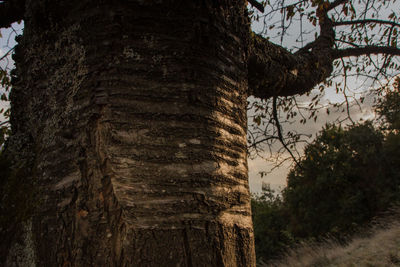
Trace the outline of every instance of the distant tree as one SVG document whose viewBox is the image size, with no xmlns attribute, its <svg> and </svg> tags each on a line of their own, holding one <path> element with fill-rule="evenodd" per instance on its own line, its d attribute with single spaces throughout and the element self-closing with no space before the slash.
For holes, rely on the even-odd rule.
<svg viewBox="0 0 400 267">
<path fill-rule="evenodd" d="M 312 144 L 306 147 L 304 159 L 289 173 L 287 181 L 288 185 L 284 192 L 284 201 L 290 217 L 289 229 L 297 238 L 318 237 L 325 234 L 333 234 L 339 236 L 344 233 L 349 233 L 359 225 L 368 222 L 371 218 L 387 208 L 390 204 L 399 199 L 399 191 L 400 179 L 396 173 L 399 168 L 395 163 L 400 155 L 389 154 L 388 151 L 394 147 L 399 148 L 399 143 L 387 145 L 383 134 L 373 126 L 371 121 L 345 129 L 332 125 L 327 125 Z"/>
<path fill-rule="evenodd" d="M 378 114 L 382 117 L 383 127 L 384 130 L 394 131 L 397 134 L 400 129 L 400 77 L 397 77 L 393 85 L 385 87 L 385 93 L 384 97 L 380 98 L 376 106 L 376 110 Z"/>
<path fill-rule="evenodd" d="M 381 116 L 382 121 L 381 128 L 385 135 L 384 149 L 386 158 L 386 163 L 388 167 L 386 170 L 387 172 L 387 176 L 391 177 L 395 181 L 400 181 L 400 77 L 397 77 L 393 85 L 394 86 L 386 86 L 386 93 L 383 97 L 379 99 L 376 108 L 377 113 Z M 395 183 L 389 187 L 395 192 L 399 192 L 399 185 Z"/>
<path fill-rule="evenodd" d="M 269 260 L 277 257 L 287 250 L 294 242 L 294 240 L 287 228 L 289 222 L 287 213 L 283 207 L 283 202 L 281 196 L 278 194 L 268 186 L 263 187 L 261 195 L 254 195 L 252 199 L 252 215 L 254 228 L 256 255 L 258 261 Z"/>
<path fill-rule="evenodd" d="M 285 203 L 290 211 L 290 229 L 298 237 L 318 236 L 331 232 L 339 232 L 360 223 L 364 222 L 375 213 L 378 195 L 376 190 L 380 190 L 381 186 L 377 187 L 376 183 L 382 180 L 383 167 L 381 163 L 383 146 L 383 136 L 374 130 L 371 124 L 365 124 L 347 130 L 331 125 L 327 125 L 313 143 L 306 147 L 304 159 L 300 161 L 300 165 L 295 167 L 289 174 L 287 179 L 288 185 L 284 192 Z"/>
</svg>

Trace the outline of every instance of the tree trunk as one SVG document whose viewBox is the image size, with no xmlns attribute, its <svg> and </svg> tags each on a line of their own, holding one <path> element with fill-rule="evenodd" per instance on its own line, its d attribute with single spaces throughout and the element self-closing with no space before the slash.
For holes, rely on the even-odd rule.
<svg viewBox="0 0 400 267">
<path fill-rule="evenodd" d="M 15 58 L 17 70 L 14 74 L 12 97 L 12 136 L 8 147 L 20 161 L 32 162 L 32 178 L 40 192 L 35 213 L 26 228 L 31 260 L 38 266 L 255 266 L 255 261 L 248 181 L 246 142 L 247 61 L 250 29 L 245 1 L 178 0 L 112 1 L 65 0 L 61 1 L 31 0 L 26 3 L 25 30 L 17 48 Z M 9 250 L 8 265 L 17 264 L 13 247 Z"/>
</svg>

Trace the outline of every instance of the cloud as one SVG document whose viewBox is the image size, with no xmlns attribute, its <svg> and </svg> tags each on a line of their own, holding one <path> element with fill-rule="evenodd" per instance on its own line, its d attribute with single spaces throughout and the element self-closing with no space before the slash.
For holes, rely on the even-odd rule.
<svg viewBox="0 0 400 267">
<path fill-rule="evenodd" d="M 280 167 L 274 170 L 272 173 L 268 174 L 262 178 L 259 174 L 260 171 L 264 171 L 272 169 L 275 165 L 271 162 L 269 162 L 264 159 L 260 157 L 255 158 L 257 159 L 250 160 L 250 158 L 248 162 L 249 166 L 249 179 L 250 191 L 253 193 L 260 193 L 262 190 L 262 184 L 266 183 L 270 184 L 271 188 L 277 190 L 282 187 L 286 186 L 286 178 L 288 171 L 290 168 L 290 162 L 286 162 Z"/>
</svg>

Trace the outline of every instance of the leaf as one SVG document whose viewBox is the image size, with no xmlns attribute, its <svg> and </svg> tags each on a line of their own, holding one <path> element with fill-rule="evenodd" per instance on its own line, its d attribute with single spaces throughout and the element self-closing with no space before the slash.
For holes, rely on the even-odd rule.
<svg viewBox="0 0 400 267">
<path fill-rule="evenodd" d="M 348 7 L 344 5 L 342 9 L 342 11 L 346 17 L 348 14 Z"/>
</svg>

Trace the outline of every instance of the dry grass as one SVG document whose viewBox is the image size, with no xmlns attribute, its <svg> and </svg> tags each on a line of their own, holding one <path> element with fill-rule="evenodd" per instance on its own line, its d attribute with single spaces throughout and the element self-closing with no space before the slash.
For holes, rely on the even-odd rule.
<svg viewBox="0 0 400 267">
<path fill-rule="evenodd" d="M 347 246 L 342 247 L 338 243 L 331 241 L 327 241 L 324 245 L 305 244 L 294 250 L 289 251 L 284 259 L 278 262 L 271 262 L 262 266 L 291 266 L 295 267 L 312 266 L 316 267 L 329 266 L 352 266 L 356 267 L 367 266 L 400 266 L 400 226 L 399 211 L 397 211 L 397 216 L 393 216 L 389 219 L 382 220 L 371 228 L 371 233 L 366 237 L 361 237 L 353 239 Z"/>
</svg>

